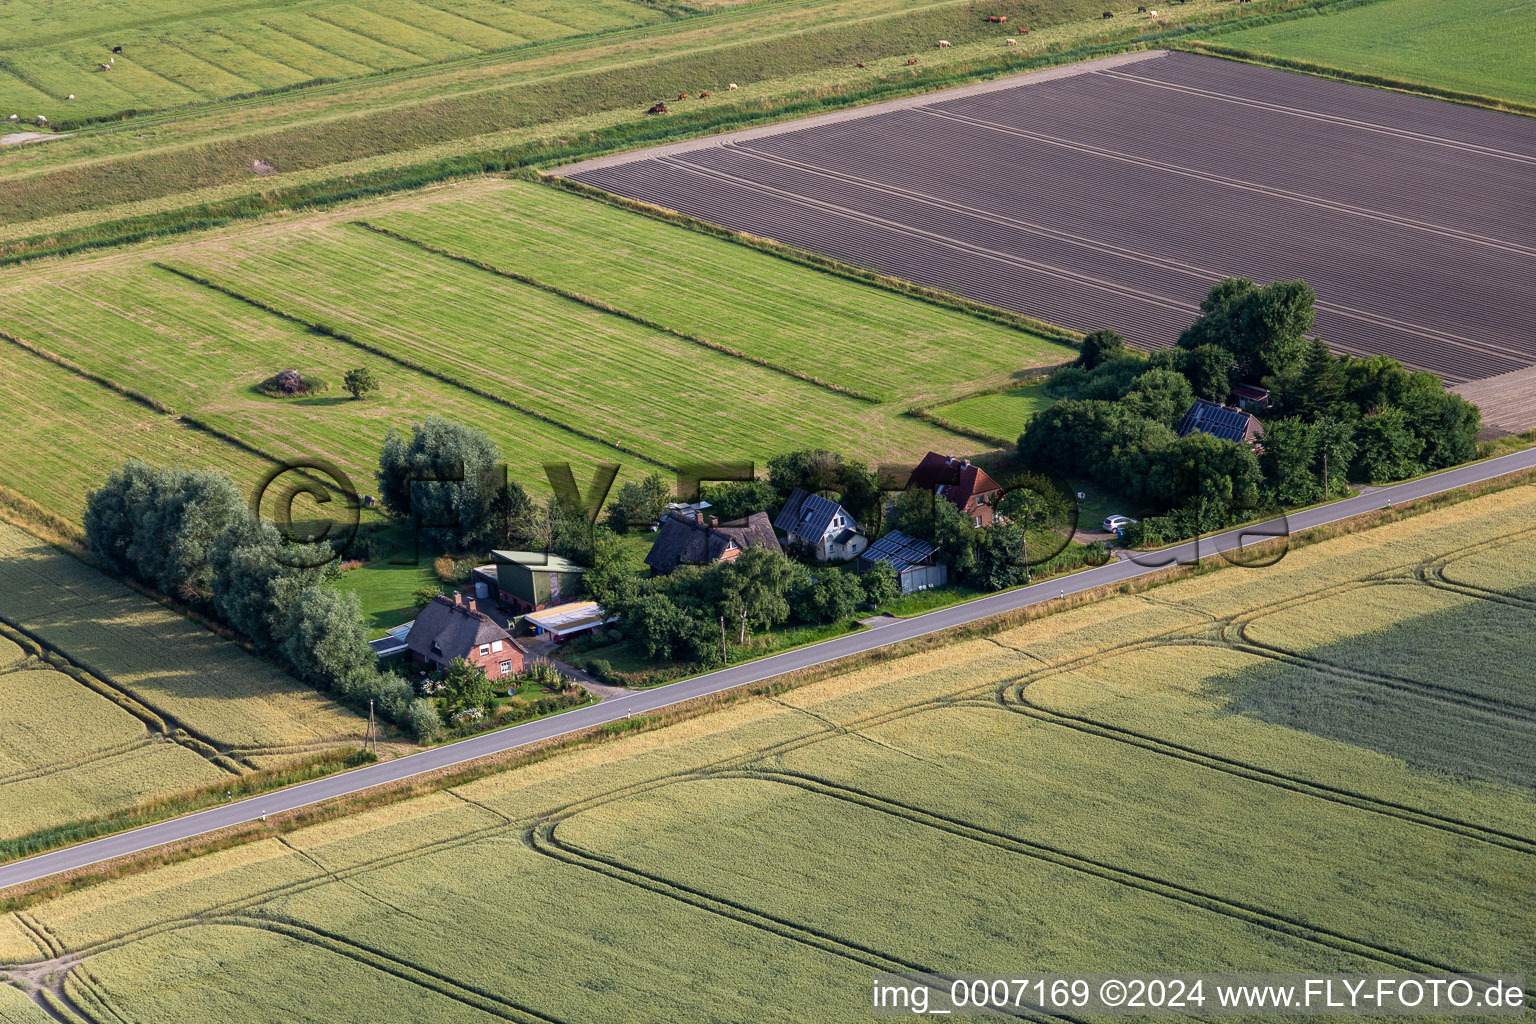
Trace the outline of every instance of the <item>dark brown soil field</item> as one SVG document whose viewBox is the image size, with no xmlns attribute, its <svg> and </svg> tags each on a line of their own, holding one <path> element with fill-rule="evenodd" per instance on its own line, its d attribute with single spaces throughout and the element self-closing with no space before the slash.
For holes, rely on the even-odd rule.
<svg viewBox="0 0 1536 1024">
<path fill-rule="evenodd" d="M 1109 325 L 1143 347 L 1172 344 L 1212 282 L 1223 276 L 1307 280 L 1319 293 L 1317 333 L 1341 352 L 1390 355 L 1458 384 L 1536 364 L 1536 120 L 1190 54 L 1154 53 L 1109 59 L 1061 71 L 779 126 L 594 161 L 561 172 L 602 189 L 1085 331 Z"/>
</svg>

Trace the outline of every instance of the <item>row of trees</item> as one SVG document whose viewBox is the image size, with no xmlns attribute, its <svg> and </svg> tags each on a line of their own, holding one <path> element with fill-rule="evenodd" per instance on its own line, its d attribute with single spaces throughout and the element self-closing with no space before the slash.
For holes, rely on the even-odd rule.
<svg viewBox="0 0 1536 1024">
<path fill-rule="evenodd" d="M 1201 317 L 1181 335 L 1175 348 L 1145 356 L 1127 349 L 1119 335 L 1107 329 L 1086 338 L 1077 362 L 1052 374 L 1046 387 L 1061 400 L 1031 421 L 1017 443 L 1025 462 L 1059 472 L 1086 475 L 1138 504 L 1169 509 L 1245 510 L 1304 504 L 1337 494 L 1352 479 L 1379 484 L 1472 459 L 1481 418 L 1476 407 L 1446 390 L 1437 375 L 1410 371 L 1390 357 L 1335 356 L 1311 332 L 1316 294 L 1303 282 L 1276 282 L 1262 287 L 1244 278 L 1218 282 L 1201 305 Z M 1273 407 L 1263 414 L 1263 451 L 1196 433 L 1179 439 L 1174 428 L 1196 398 L 1224 403 L 1233 384 L 1257 381 L 1270 390 Z M 1224 525 L 1207 511 L 1198 515 L 1201 530 Z"/>
<path fill-rule="evenodd" d="M 89 549 L 99 564 L 179 599 L 247 637 L 259 652 L 284 662 L 294 675 L 358 707 L 371 698 L 382 715 L 423 738 L 435 733 L 438 718 L 428 702 L 415 697 L 405 680 L 378 671 L 356 596 L 325 585 L 336 571 L 333 565 L 304 567 L 278 529 L 258 517 L 247 505 L 230 479 L 220 472 L 158 468 L 137 460 L 128 462 L 88 497 L 84 523 Z"/>
</svg>

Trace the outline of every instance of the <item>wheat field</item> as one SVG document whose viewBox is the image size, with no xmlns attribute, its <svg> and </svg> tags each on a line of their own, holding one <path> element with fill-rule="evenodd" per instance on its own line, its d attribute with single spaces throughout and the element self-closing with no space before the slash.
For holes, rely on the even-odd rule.
<svg viewBox="0 0 1536 1024">
<path fill-rule="evenodd" d="M 51 995 L 90 1014 L 171 1022 L 223 1016 L 239 1001 L 244 1020 L 329 1019 L 414 1020 L 718 1020 L 864 1020 L 872 970 L 960 971 L 985 963 L 1048 963 L 1060 971 L 1183 970 L 1383 972 L 1446 969 L 1530 971 L 1536 906 L 1536 787 L 1485 775 L 1476 760 L 1429 767 L 1392 750 L 1370 716 L 1338 736 L 1316 721 L 1281 722 L 1253 696 L 1282 684 L 1250 677 L 1255 665 L 1314 674 L 1390 705 L 1414 682 L 1390 658 L 1403 629 L 1458 641 L 1436 624 L 1469 600 L 1503 608 L 1530 590 L 1529 563 L 1479 554 L 1525 542 L 1536 491 L 1527 485 L 1293 551 L 1267 570 L 1230 568 L 1068 610 L 984 637 L 931 649 L 434 793 L 67 894 L 0 919 L 0 959 L 19 966 L 62 953 L 78 959 Z M 1399 600 L 1357 601 L 1352 618 L 1334 614 L 1328 601 L 1390 587 Z M 1455 566 L 1477 566 L 1487 599 L 1452 581 Z M 1531 724 L 1497 701 L 1484 708 L 1530 740 Z M 1284 652 L 1244 637 L 1244 623 L 1262 623 Z"/>
</svg>

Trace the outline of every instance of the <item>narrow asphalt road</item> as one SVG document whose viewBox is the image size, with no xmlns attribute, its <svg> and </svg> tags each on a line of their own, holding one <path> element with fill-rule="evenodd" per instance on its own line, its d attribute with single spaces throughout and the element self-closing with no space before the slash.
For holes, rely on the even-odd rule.
<svg viewBox="0 0 1536 1024">
<path fill-rule="evenodd" d="M 608 700 L 550 718 L 516 726 L 130 831 L 0 866 L 0 889 L 113 859 L 444 768 L 565 734 L 777 676 L 972 622 L 1054 598 L 1136 578 L 1178 562 L 1220 555 L 1269 538 L 1292 534 L 1394 504 L 1403 503 L 1536 466 L 1536 448 L 1370 492 L 1260 524 L 1255 524 L 1155 553 L 1117 561 L 1067 577 L 993 595 L 751 662 Z"/>
</svg>

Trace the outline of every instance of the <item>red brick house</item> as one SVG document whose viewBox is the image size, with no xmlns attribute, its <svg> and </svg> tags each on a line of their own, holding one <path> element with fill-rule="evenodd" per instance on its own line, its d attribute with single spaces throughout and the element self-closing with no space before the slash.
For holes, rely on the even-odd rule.
<svg viewBox="0 0 1536 1024">
<path fill-rule="evenodd" d="M 423 608 L 412 625 L 407 638 L 409 657 L 417 665 L 445 670 L 455 658 L 461 658 L 483 670 L 489 679 L 493 680 L 522 673 L 528 660 L 528 653 L 505 629 L 476 607 L 473 600 L 467 601 L 457 592 L 452 599 L 440 594 Z"/>
<path fill-rule="evenodd" d="M 929 452 L 913 471 L 907 487 L 928 490 L 947 499 L 978 527 L 992 526 L 996 503 L 1001 495 L 1001 487 L 982 470 L 967 459 L 958 459 L 954 456 Z"/>
</svg>

